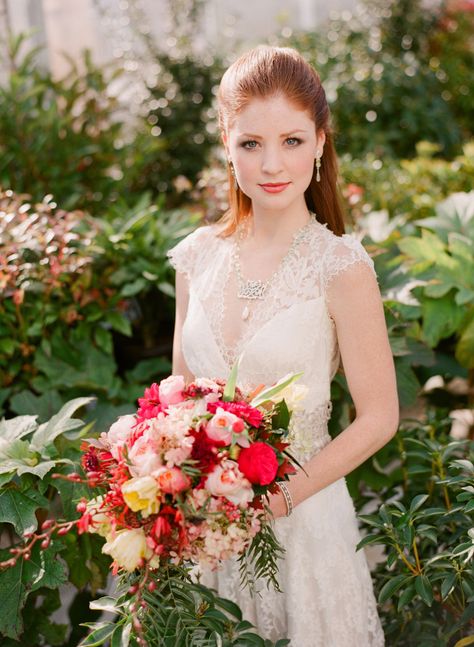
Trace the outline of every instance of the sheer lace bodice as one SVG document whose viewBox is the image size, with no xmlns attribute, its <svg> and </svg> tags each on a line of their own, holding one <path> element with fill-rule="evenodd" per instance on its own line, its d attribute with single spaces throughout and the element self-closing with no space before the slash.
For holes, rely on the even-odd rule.
<svg viewBox="0 0 474 647">
<path fill-rule="evenodd" d="M 226 378 L 235 359 L 240 355 L 239 383 L 246 388 L 261 383 L 270 384 L 289 372 L 304 372 L 299 382 L 309 387 L 308 394 L 302 405 L 305 413 L 295 414 L 292 424 L 293 449 L 300 459 L 306 459 L 330 440 L 326 425 L 330 411 L 330 383 L 340 363 L 334 324 L 329 314 L 326 301 L 327 289 L 334 277 L 358 262 L 373 267 L 373 263 L 358 240 L 351 235 L 337 236 L 314 218 L 296 233 L 292 251 L 284 257 L 278 268 L 277 279 L 272 282 L 263 299 L 252 301 L 248 318 L 244 321 L 241 316 L 245 302 L 237 297 L 238 288 L 235 267 L 237 235 L 220 239 L 215 225 L 202 226 L 168 252 L 172 264 L 187 276 L 190 286 L 190 300 L 182 334 L 182 350 L 188 367 L 193 374 Z"/>
<path fill-rule="evenodd" d="M 329 314 L 328 299 L 332 280 L 358 265 L 373 273 L 373 263 L 358 240 L 351 235 L 337 236 L 315 219 L 296 233 L 297 238 L 291 252 L 285 256 L 263 299 L 252 301 L 248 318 L 241 318 L 245 302 L 237 297 L 238 287 L 235 265 L 237 235 L 221 239 L 216 225 L 201 226 L 167 253 L 173 266 L 188 278 L 189 302 L 182 332 L 182 352 L 189 370 L 196 376 L 227 378 L 234 360 L 241 355 L 238 383 L 245 388 L 263 383 L 270 385 L 289 372 L 303 372 L 299 382 L 308 387 L 307 395 L 291 419 L 290 452 L 303 463 L 331 441 L 326 425 L 331 411 L 330 384 L 340 362 L 335 325 Z M 251 598 L 248 591 L 239 589 L 238 563 L 229 559 L 218 572 L 204 574 L 203 582 L 239 604 L 246 618 L 257 626 L 260 634 L 274 641 L 284 637 L 290 638 L 293 647 L 383 647 L 384 641 L 364 552 L 356 552 L 355 547 L 360 539 L 354 508 L 344 479 L 340 479 L 295 507 L 292 517 L 275 520 L 275 531 L 286 552 L 280 567 L 280 578 L 283 594 L 265 588 L 260 596 Z M 244 278 L 267 280 L 271 268 L 262 268 L 262 276 L 248 276 Z"/>
</svg>

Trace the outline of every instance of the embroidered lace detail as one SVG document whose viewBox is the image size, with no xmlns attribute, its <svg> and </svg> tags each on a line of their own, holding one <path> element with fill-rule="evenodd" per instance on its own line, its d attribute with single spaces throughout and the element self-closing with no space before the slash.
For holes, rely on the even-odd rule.
<svg viewBox="0 0 474 647">
<path fill-rule="evenodd" d="M 306 462 L 315 454 L 330 442 L 331 438 L 327 429 L 327 424 L 331 414 L 332 408 L 332 403 L 327 401 L 313 410 L 295 410 L 291 416 L 288 439 L 291 444 L 288 450 L 300 463 Z"/>
</svg>

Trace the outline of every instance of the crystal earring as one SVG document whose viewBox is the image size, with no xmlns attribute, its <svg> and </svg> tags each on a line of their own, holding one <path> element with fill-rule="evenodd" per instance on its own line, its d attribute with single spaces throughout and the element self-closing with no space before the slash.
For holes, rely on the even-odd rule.
<svg viewBox="0 0 474 647">
<path fill-rule="evenodd" d="M 319 170 L 321 167 L 321 158 L 318 152 L 315 159 L 316 177 L 316 181 L 319 182 L 320 182 L 320 174 Z"/>
<path fill-rule="evenodd" d="M 232 161 L 230 160 L 229 159 L 229 164 L 231 172 L 233 179 L 234 190 L 237 191 L 239 187 L 238 184 L 237 180 L 234 166 Z"/>
</svg>

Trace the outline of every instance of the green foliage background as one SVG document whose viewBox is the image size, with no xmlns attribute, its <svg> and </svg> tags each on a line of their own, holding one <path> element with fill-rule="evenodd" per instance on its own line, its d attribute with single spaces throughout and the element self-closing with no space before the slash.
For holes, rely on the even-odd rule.
<svg viewBox="0 0 474 647">
<path fill-rule="evenodd" d="M 203 216 L 213 220 L 225 205 L 226 174 L 216 150 L 215 89 L 226 61 L 219 55 L 196 56 L 182 39 L 179 51 L 166 53 L 147 43 L 160 72 L 140 115 L 124 122 L 124 107 L 109 88 L 126 73 L 119 66 L 96 67 L 89 53 L 60 80 L 40 69 L 23 36 L 11 43 L 12 73 L 0 91 L 0 413 L 8 419 L 0 424 L 0 521 L 4 548 L 0 560 L 8 558 L 8 547 L 21 544 L 24 530 L 35 529 L 47 516 L 73 518 L 80 491 L 70 483 L 52 478 L 53 472 L 77 469 L 82 435 L 102 432 L 119 414 L 131 411 L 144 386 L 170 373 L 174 307 L 173 275 L 165 251 L 194 228 Z M 297 46 L 320 72 L 331 107 L 350 228 L 357 230 L 375 261 L 396 368 L 403 419 L 398 436 L 347 478 L 365 533 L 363 545 L 380 544 L 385 554 L 373 573 L 388 645 L 408 647 L 456 646 L 471 634 L 474 616 L 473 545 L 473 428 L 467 421 L 462 440 L 452 437 L 453 412 L 472 412 L 474 387 L 474 179 L 473 10 L 449 1 L 428 12 L 420 1 L 375 1 L 330 21 L 320 32 L 277 36 L 275 42 Z M 0 575 L 2 645 L 74 647 L 100 611 L 87 606 L 106 586 L 108 563 L 97 541 L 69 534 Z M 331 433 L 337 434 L 355 415 L 344 377 L 340 373 L 334 382 Z M 67 626 L 50 620 L 62 603 L 60 592 L 67 581 L 76 591 Z M 206 600 L 205 622 L 222 622 L 220 601 Z M 201 617 L 184 600 L 180 612 L 197 628 Z M 88 644 L 115 631 L 122 636 L 126 622 L 94 633 Z M 237 634 L 251 630 L 232 608 Z M 87 426 L 71 422 L 75 409 Z M 430 378 L 437 379 L 436 389 L 424 388 Z M 252 631 L 254 644 L 264 644 Z"/>
</svg>

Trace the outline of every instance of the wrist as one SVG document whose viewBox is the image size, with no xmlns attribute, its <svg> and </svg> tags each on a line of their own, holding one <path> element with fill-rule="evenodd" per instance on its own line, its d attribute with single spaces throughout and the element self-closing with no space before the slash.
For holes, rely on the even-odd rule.
<svg viewBox="0 0 474 647">
<path fill-rule="evenodd" d="M 290 516 L 293 510 L 293 500 L 291 494 L 287 485 L 285 482 L 276 482 L 279 488 L 283 497 L 286 507 L 286 516 Z"/>
</svg>

